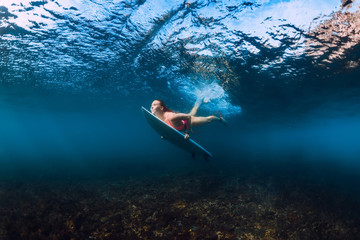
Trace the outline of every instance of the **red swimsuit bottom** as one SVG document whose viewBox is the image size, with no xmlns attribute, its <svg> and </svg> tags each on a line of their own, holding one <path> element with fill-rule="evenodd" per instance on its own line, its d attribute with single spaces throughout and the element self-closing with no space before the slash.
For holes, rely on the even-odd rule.
<svg viewBox="0 0 360 240">
<path fill-rule="evenodd" d="M 181 131 L 185 129 L 186 129 L 187 120 L 182 120 L 182 125 L 177 127 L 173 126 L 169 120 L 167 119 L 165 119 L 165 122 L 170 126 L 179 131 Z"/>
</svg>

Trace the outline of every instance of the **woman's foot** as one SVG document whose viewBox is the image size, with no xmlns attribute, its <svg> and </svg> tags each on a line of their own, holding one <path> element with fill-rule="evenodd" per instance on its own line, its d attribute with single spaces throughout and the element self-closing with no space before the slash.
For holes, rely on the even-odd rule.
<svg viewBox="0 0 360 240">
<path fill-rule="evenodd" d="M 220 116 L 219 118 L 220 122 L 226 126 L 228 125 L 228 123 L 224 118 Z"/>
<path fill-rule="evenodd" d="M 203 103 L 205 103 L 205 104 L 210 102 L 210 99 L 208 97 L 204 97 L 203 99 Z"/>
<path fill-rule="evenodd" d="M 217 112 L 213 115 L 213 116 L 225 126 L 229 125 L 228 124 L 228 122 L 221 116 L 221 112 L 219 111 Z M 216 116 L 219 112 L 219 116 L 218 117 Z"/>
</svg>

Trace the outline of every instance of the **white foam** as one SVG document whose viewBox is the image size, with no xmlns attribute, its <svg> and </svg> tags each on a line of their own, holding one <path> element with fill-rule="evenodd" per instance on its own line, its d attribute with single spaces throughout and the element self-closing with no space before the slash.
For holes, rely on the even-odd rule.
<svg viewBox="0 0 360 240">
<path fill-rule="evenodd" d="M 240 114 L 242 110 L 240 106 L 234 105 L 231 103 L 230 98 L 228 94 L 218 82 L 217 80 L 208 80 L 200 79 L 200 81 L 189 78 L 183 78 L 175 80 L 175 85 L 183 96 L 187 96 L 183 99 L 189 100 L 194 102 L 206 98 L 210 102 L 201 105 L 201 109 L 204 109 L 212 114 L 215 112 L 220 111 L 223 116 L 230 116 Z"/>
</svg>

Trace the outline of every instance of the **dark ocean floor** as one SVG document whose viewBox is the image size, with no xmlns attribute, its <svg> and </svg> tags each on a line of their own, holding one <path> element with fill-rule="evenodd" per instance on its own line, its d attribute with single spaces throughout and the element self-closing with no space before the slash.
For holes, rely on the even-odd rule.
<svg viewBox="0 0 360 240">
<path fill-rule="evenodd" d="M 57 168 L 35 174 L 26 168 L 15 174 L 10 174 L 0 179 L 0 239 L 185 239 L 360 239 L 360 217 L 359 176 L 345 171 L 339 171 L 337 167 L 323 164 L 314 165 L 281 163 L 257 162 L 238 164 L 216 165 L 212 163 L 197 163 L 194 167 L 189 161 L 182 165 L 165 167 L 161 164 L 113 164 L 110 168 L 93 165 L 98 171 L 66 171 L 66 168 Z"/>
</svg>

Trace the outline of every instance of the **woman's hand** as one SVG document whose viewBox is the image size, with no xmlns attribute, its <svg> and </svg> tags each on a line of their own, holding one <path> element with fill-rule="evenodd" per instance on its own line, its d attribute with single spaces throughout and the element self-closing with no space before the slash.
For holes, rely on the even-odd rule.
<svg viewBox="0 0 360 240">
<path fill-rule="evenodd" d="M 189 134 L 187 133 L 184 134 L 184 139 L 187 140 L 190 138 Z"/>
</svg>

